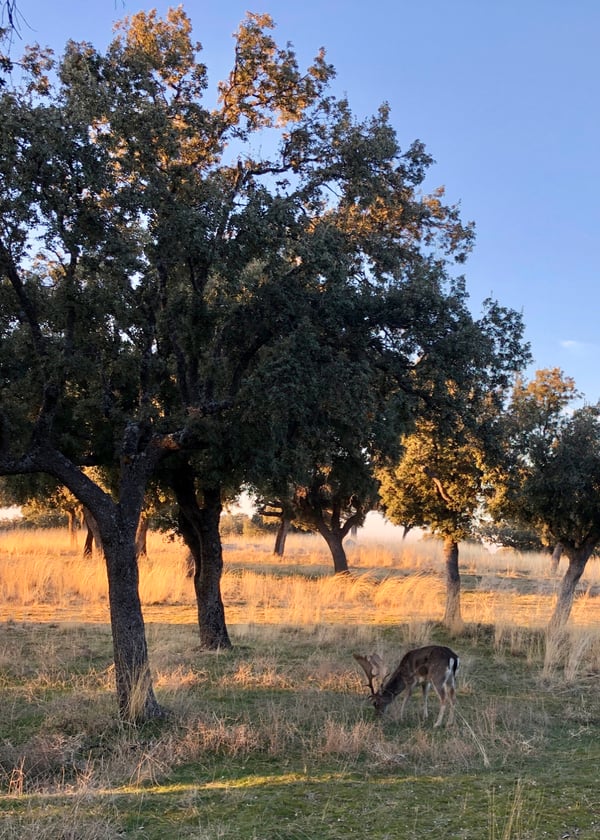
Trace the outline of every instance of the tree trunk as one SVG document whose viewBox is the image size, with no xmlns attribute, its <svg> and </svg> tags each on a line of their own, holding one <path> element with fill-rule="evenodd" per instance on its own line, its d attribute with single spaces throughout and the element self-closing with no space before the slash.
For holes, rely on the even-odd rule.
<svg viewBox="0 0 600 840">
<path fill-rule="evenodd" d="M 560 561 L 563 551 L 563 545 L 559 542 L 557 542 L 553 550 L 551 557 L 551 570 L 553 574 L 556 574 L 558 571 Z"/>
<path fill-rule="evenodd" d="M 143 616 L 139 594 L 139 579 L 136 548 L 136 534 L 148 478 L 164 452 L 163 447 L 150 445 L 139 458 L 137 452 L 122 461 L 119 485 L 119 501 L 115 502 L 103 489 L 75 470 L 76 478 L 68 471 L 71 482 L 64 482 L 83 504 L 85 522 L 93 536 L 97 549 L 103 553 L 107 571 L 110 615 L 114 657 L 117 700 L 120 716 L 128 722 L 137 723 L 164 716 L 164 711 L 158 703 L 153 690 Z"/>
<path fill-rule="evenodd" d="M 93 552 L 93 548 L 94 536 L 91 530 L 86 525 L 87 529 L 86 535 L 83 552 L 83 557 L 91 557 Z"/>
<path fill-rule="evenodd" d="M 444 540 L 444 546 L 443 550 L 445 562 L 446 574 L 446 603 L 444 619 L 444 623 L 452 633 L 461 632 L 464 627 L 464 623 L 461 615 L 460 594 L 461 586 L 459 570 L 459 546 L 455 539 L 447 536 Z"/>
<path fill-rule="evenodd" d="M 28 453 L 25 471 L 20 460 L 4 459 L 4 474 L 20 474 L 24 472 L 41 472 L 52 476 L 69 489 L 90 515 L 89 523 L 97 529 L 98 543 L 103 552 L 107 571 L 118 708 L 123 720 L 138 722 L 165 715 L 155 697 L 151 680 L 145 631 L 138 588 L 138 569 L 136 555 L 135 536 L 148 479 L 166 453 L 172 450 L 171 441 L 154 435 L 144 448 L 140 442 L 146 427 L 132 423 L 124 435 L 119 486 L 119 502 L 115 502 L 102 488 L 44 439 Z"/>
<path fill-rule="evenodd" d="M 136 553 L 137 559 L 143 558 L 147 557 L 147 543 L 148 521 L 147 517 L 143 511 L 140 517 L 135 537 Z"/>
<path fill-rule="evenodd" d="M 103 542 L 99 527 L 96 519 L 89 509 L 84 506 L 83 509 L 83 516 L 87 531 L 83 554 L 84 557 L 92 555 L 92 547 L 95 541 L 97 551 L 101 553 L 103 552 Z"/>
<path fill-rule="evenodd" d="M 203 488 L 204 504 L 200 511 L 200 530 L 202 549 L 201 568 L 196 567 L 194 583 L 198 607 L 198 616 L 201 644 L 208 649 L 231 648 L 231 644 L 226 626 L 224 606 L 222 600 L 220 586 L 223 568 L 222 546 L 219 528 L 220 516 L 222 509 L 220 494 L 220 488 Z"/>
<path fill-rule="evenodd" d="M 343 539 L 344 535 L 340 530 L 323 528 L 320 532 L 326 541 L 332 556 L 334 567 L 334 573 L 337 575 L 345 575 L 349 574 L 349 570 L 346 553 L 343 544 Z"/>
<path fill-rule="evenodd" d="M 564 628 L 570 616 L 577 585 L 585 569 L 587 562 L 595 547 L 595 542 L 588 542 L 578 547 L 564 545 L 563 549 L 568 558 L 569 563 L 561 584 L 557 601 L 548 625 L 549 633 L 559 632 Z"/>
<path fill-rule="evenodd" d="M 226 625 L 224 606 L 222 601 L 220 587 L 223 566 L 222 549 L 219 528 L 219 521 L 222 508 L 219 488 L 205 488 L 203 494 L 204 500 L 202 508 L 198 504 L 193 475 L 189 469 L 184 468 L 177 471 L 172 480 L 172 486 L 176 496 L 179 509 L 179 526 L 182 535 L 194 560 L 194 585 L 197 603 L 199 632 L 201 647 L 210 650 L 232 648 Z"/>
<path fill-rule="evenodd" d="M 277 533 L 274 550 L 274 554 L 280 557 L 284 556 L 285 547 L 287 536 L 289 532 L 291 524 L 290 520 L 283 516 L 282 515 Z"/>
<path fill-rule="evenodd" d="M 151 679 L 145 630 L 138 588 L 139 579 L 135 543 L 135 531 L 122 526 L 103 534 L 104 555 L 108 574 L 110 612 L 114 655 L 117 698 L 121 717 L 131 722 L 139 722 L 163 716 L 163 711 L 155 698 Z"/>
</svg>

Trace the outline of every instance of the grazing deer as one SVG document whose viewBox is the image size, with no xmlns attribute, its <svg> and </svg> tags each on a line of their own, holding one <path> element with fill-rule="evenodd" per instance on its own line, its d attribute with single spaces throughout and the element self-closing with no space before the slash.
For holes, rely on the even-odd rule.
<svg viewBox="0 0 600 840">
<path fill-rule="evenodd" d="M 433 686 L 440 699 L 440 711 L 434 727 L 438 727 L 442 723 L 447 701 L 450 705 L 447 725 L 454 720 L 455 678 L 459 663 L 459 657 L 449 647 L 431 645 L 406 652 L 394 672 L 388 677 L 383 661 L 377 653 L 365 656 L 354 654 L 354 658 L 359 662 L 367 677 L 373 705 L 378 714 L 382 713 L 391 702 L 405 689 L 407 690 L 401 706 L 400 715 L 402 719 L 406 703 L 416 685 L 421 685 L 424 699 L 424 719 L 428 717 L 427 699 L 430 686 Z M 376 691 L 373 682 L 374 678 L 378 678 L 381 683 Z"/>
</svg>

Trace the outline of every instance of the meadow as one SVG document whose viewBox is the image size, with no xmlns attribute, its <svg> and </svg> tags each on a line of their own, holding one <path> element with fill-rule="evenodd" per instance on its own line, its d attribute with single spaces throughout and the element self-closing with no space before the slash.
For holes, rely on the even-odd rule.
<svg viewBox="0 0 600 840">
<path fill-rule="evenodd" d="M 444 584 L 441 548 L 437 542 L 359 536 L 348 552 L 352 575 L 335 579 L 325 544 L 316 536 L 291 534 L 284 559 L 272 557 L 272 536 L 225 537 L 222 590 L 233 650 L 208 653 L 199 648 L 192 581 L 185 574 L 185 551 L 181 544 L 150 533 L 148 556 L 140 564 L 140 586 L 156 694 L 169 713 L 166 720 L 134 728 L 117 720 L 105 572 L 101 557 L 83 558 L 64 530 L 0 530 L 0 837 L 24 840 L 111 840 L 115 838 L 230 840 L 339 840 L 350 837 L 384 840 L 431 837 L 507 840 L 517 838 L 588 838 L 600 836 L 600 693 L 600 567 L 591 560 L 567 631 L 544 664 L 545 630 L 563 568 L 554 575 L 548 555 L 485 551 L 481 546 L 461 545 L 463 634 L 452 638 L 443 627 Z M 423 722 L 416 692 L 403 722 L 396 701 L 382 719 L 375 718 L 354 652 L 377 652 L 393 667 L 407 649 L 431 642 L 451 645 L 460 655 L 456 723 L 433 730 L 438 698 L 431 697 L 431 718 Z"/>
</svg>

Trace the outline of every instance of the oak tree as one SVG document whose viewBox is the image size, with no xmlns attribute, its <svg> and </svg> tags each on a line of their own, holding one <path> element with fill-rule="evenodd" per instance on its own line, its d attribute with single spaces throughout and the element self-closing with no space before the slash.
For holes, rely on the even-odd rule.
<svg viewBox="0 0 600 840">
<path fill-rule="evenodd" d="M 468 435 L 463 425 L 452 437 L 440 430 L 430 421 L 419 421 L 414 432 L 404 437 L 402 457 L 396 464 L 380 471 L 382 510 L 391 522 L 410 528 L 425 528 L 443 539 L 446 576 L 446 601 L 444 622 L 453 632 L 460 632 L 463 624 L 460 603 L 459 542 L 470 537 L 474 513 L 480 502 L 484 472 L 484 455 L 480 443 Z"/>
<path fill-rule="evenodd" d="M 578 396 L 574 381 L 556 369 L 538 370 L 532 381 L 517 381 L 505 420 L 503 439 L 505 450 L 504 468 L 497 475 L 495 495 L 490 499 L 492 513 L 497 516 L 504 515 L 534 529 L 544 543 L 552 547 L 560 544 L 568 564 L 549 624 L 550 633 L 560 632 L 570 616 L 577 585 L 600 538 L 600 405 L 586 405 L 567 412 L 570 402 Z"/>
</svg>

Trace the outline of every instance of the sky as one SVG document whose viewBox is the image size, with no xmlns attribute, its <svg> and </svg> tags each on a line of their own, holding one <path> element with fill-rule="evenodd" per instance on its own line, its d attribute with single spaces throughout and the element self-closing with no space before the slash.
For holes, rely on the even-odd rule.
<svg viewBox="0 0 600 840">
<path fill-rule="evenodd" d="M 460 271 L 465 275 L 473 313 L 480 314 L 482 301 L 489 296 L 522 313 L 534 360 L 527 375 L 540 368 L 560 367 L 574 382 L 588 404 L 600 401 L 600 95 L 600 0 L 369 0 L 186 0 L 183 5 L 193 24 L 195 39 L 201 42 L 212 88 L 230 72 L 233 55 L 233 34 L 248 11 L 271 14 L 276 26 L 274 37 L 282 46 L 291 41 L 301 66 L 308 64 L 322 46 L 337 72 L 331 91 L 346 98 L 359 119 L 374 113 L 386 101 L 402 148 L 419 138 L 436 161 L 428 177 L 427 190 L 444 185 L 448 203 L 460 203 L 462 220 L 475 222 L 477 235 L 474 251 Z M 61 53 L 68 39 L 89 41 L 102 50 L 111 41 L 114 22 L 143 9 L 164 13 L 171 3 L 134 0 L 17 0 L 21 37 L 14 40 L 11 53 L 14 58 L 25 44 L 37 42 Z"/>
</svg>

